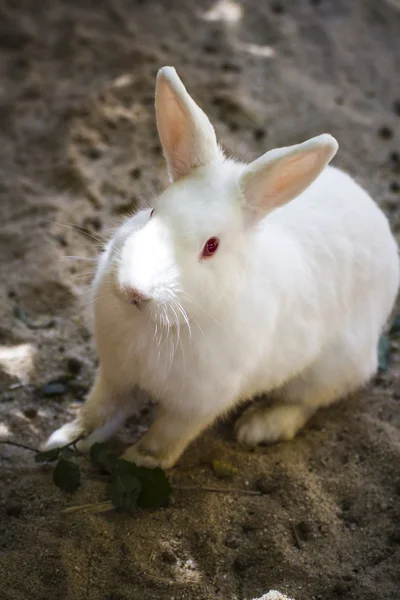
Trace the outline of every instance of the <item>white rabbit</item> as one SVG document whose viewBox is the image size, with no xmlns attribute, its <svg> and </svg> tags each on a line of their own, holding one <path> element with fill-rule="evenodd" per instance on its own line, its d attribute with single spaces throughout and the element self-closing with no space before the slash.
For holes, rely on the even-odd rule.
<svg viewBox="0 0 400 600">
<path fill-rule="evenodd" d="M 242 401 L 267 392 L 281 402 L 272 408 L 262 402 L 247 409 L 237 423 L 237 440 L 250 445 L 291 439 L 319 407 L 325 406 L 365 384 L 377 370 L 377 341 L 393 307 L 399 284 L 398 250 L 386 217 L 370 197 L 352 178 L 328 164 L 338 149 L 337 141 L 326 133 L 299 145 L 270 151 L 249 165 L 225 158 L 217 143 L 213 126 L 187 92 L 173 67 L 165 67 L 158 73 L 156 91 L 157 124 L 172 183 L 157 200 L 154 211 L 143 210 L 121 225 L 101 256 L 93 286 L 94 336 L 100 364 L 93 387 L 76 420 L 56 431 L 47 442 L 48 448 L 64 444 L 86 433 L 82 448 L 110 437 L 135 409 L 134 388 L 145 389 L 159 404 L 155 421 L 143 438 L 123 456 L 141 465 L 168 468 L 174 465 L 189 443 L 205 428 Z"/>
</svg>

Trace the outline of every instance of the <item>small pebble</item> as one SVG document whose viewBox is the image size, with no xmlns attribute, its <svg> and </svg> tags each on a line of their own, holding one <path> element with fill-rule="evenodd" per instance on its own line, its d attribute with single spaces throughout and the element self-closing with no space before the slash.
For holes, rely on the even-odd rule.
<svg viewBox="0 0 400 600">
<path fill-rule="evenodd" d="M 26 417 L 30 419 L 34 419 L 37 415 L 37 409 L 34 407 L 26 407 L 28 408 L 24 409 L 23 413 Z"/>
<path fill-rule="evenodd" d="M 387 140 L 392 138 L 393 136 L 393 131 L 387 126 L 382 126 L 378 131 L 378 135 L 383 139 Z"/>
<path fill-rule="evenodd" d="M 74 357 L 71 357 L 67 359 L 67 365 L 68 369 L 72 374 L 77 375 L 81 372 L 82 368 L 82 362 L 78 359 Z"/>
<path fill-rule="evenodd" d="M 50 382 L 46 384 L 41 388 L 41 392 L 44 397 L 48 397 L 64 395 L 68 392 L 68 388 L 65 383 L 58 381 L 53 381 L 55 382 Z"/>
<path fill-rule="evenodd" d="M 95 160 L 99 159 L 102 155 L 103 153 L 101 149 L 97 147 L 89 147 L 85 153 L 87 157 L 93 160 Z"/>
<path fill-rule="evenodd" d="M 305 541 L 309 540 L 312 536 L 312 529 L 311 524 L 307 521 L 302 521 L 295 525 L 296 531 L 300 539 L 300 540 Z"/>
<path fill-rule="evenodd" d="M 168 549 L 162 552 L 160 556 L 163 561 L 164 562 L 168 564 L 176 564 L 177 560 L 177 558 L 175 554 L 172 550 Z"/>
</svg>

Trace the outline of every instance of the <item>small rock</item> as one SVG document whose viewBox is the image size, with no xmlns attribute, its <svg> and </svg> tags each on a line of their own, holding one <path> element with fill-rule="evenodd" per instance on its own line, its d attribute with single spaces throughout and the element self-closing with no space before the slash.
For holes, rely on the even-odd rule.
<svg viewBox="0 0 400 600">
<path fill-rule="evenodd" d="M 78 359 L 74 357 L 71 357 L 67 359 L 67 365 L 68 369 L 72 374 L 77 375 L 81 372 L 82 368 L 82 362 Z"/>
<path fill-rule="evenodd" d="M 172 550 L 168 549 L 162 552 L 160 556 L 163 561 L 164 562 L 171 565 L 176 564 L 177 560 L 177 558 L 175 554 Z"/>
<path fill-rule="evenodd" d="M 292 600 L 287 596 L 275 590 L 271 590 L 271 591 L 264 595 L 260 598 L 253 600 Z"/>
<path fill-rule="evenodd" d="M 100 148 L 96 147 L 89 147 L 86 151 L 85 153 L 87 157 L 93 160 L 97 160 L 98 159 L 102 156 L 103 152 Z"/>
<path fill-rule="evenodd" d="M 49 382 L 41 388 L 41 394 L 45 397 L 50 397 L 63 395 L 68 392 L 68 387 L 63 381 L 55 381 Z"/>
<path fill-rule="evenodd" d="M 296 531 L 300 540 L 305 541 L 309 540 L 312 536 L 312 529 L 311 524 L 307 521 L 302 521 L 295 525 L 295 527 Z"/>
<path fill-rule="evenodd" d="M 23 413 L 26 417 L 30 419 L 34 419 L 37 415 L 37 409 L 34 407 L 26 407 L 28 408 L 24 409 Z"/>
<path fill-rule="evenodd" d="M 378 131 L 378 135 L 383 139 L 387 140 L 392 138 L 393 136 L 393 132 L 391 128 L 387 126 L 382 126 Z"/>
<path fill-rule="evenodd" d="M 229 479 L 233 477 L 238 473 L 238 469 L 235 466 L 228 462 L 223 460 L 214 459 L 212 462 L 212 467 L 215 474 L 218 478 L 223 479 Z"/>
</svg>

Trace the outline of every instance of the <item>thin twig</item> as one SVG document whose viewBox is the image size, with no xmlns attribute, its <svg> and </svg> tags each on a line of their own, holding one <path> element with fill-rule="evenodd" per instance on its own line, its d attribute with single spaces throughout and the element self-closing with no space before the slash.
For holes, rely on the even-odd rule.
<svg viewBox="0 0 400 600">
<path fill-rule="evenodd" d="M 302 547 L 301 541 L 296 527 L 294 524 L 291 524 L 291 527 L 295 544 L 295 546 L 299 549 L 303 548 Z"/>
<path fill-rule="evenodd" d="M 218 493 L 229 493 L 243 495 L 255 496 L 259 496 L 264 495 L 259 491 L 242 489 L 238 488 L 225 488 L 205 486 L 178 485 L 173 487 L 174 489 L 186 491 L 200 491 Z"/>
<path fill-rule="evenodd" d="M 110 510 L 114 508 L 114 507 L 111 501 L 106 501 L 102 502 L 99 502 L 82 505 L 78 505 L 69 507 L 61 511 L 63 514 L 67 514 L 72 513 L 83 511 L 92 512 L 105 512 Z"/>
<path fill-rule="evenodd" d="M 38 449 L 22 444 L 10 441 L 6 441 L 1 440 L 0 443 L 1 444 L 5 445 L 9 445 L 20 448 L 28 450 L 32 452 L 38 453 L 39 451 Z"/>
<path fill-rule="evenodd" d="M 41 450 L 34 448 L 30 446 L 15 442 L 7 440 L 0 440 L 0 444 L 13 446 L 16 447 L 28 450 L 37 454 L 41 452 Z M 81 440 L 86 437 L 87 434 L 82 434 L 74 440 L 63 446 L 59 447 L 60 452 L 65 449 L 72 446 L 74 450 L 78 453 L 82 455 L 82 453 L 76 448 L 76 444 Z"/>
<path fill-rule="evenodd" d="M 235 488 L 226 488 L 194 486 L 174 486 L 174 489 L 185 491 L 199 491 L 217 493 L 230 493 L 257 496 L 263 495 L 260 491 L 246 490 Z M 93 512 L 105 512 L 114 508 L 114 506 L 110 500 L 82 505 L 78 505 L 66 508 L 61 512 L 64 514 L 69 514 L 82 511 Z"/>
</svg>

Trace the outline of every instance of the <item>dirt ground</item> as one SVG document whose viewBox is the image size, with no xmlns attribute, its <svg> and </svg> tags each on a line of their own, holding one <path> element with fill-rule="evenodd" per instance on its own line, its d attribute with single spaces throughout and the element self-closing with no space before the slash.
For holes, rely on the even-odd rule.
<svg viewBox="0 0 400 600">
<path fill-rule="evenodd" d="M 165 64 L 174 65 L 194 97 L 210 116 L 225 149 L 250 160 L 273 146 L 288 145 L 328 130 L 341 144 L 335 163 L 355 175 L 377 199 L 390 217 L 394 231 L 400 234 L 400 86 L 400 3 L 396 0 L 282 0 L 163 1 L 129 0 L 8 0 L 0 3 L 0 438 L 37 447 L 51 431 L 75 413 L 93 377 L 95 358 L 85 314 L 85 292 L 94 263 L 66 257 L 96 257 L 100 241 L 139 198 L 151 196 L 166 183 L 166 173 L 156 134 L 153 98 L 156 71 Z M 168 508 L 132 514 L 61 514 L 65 507 L 105 499 L 105 484 L 87 465 L 82 486 L 72 498 L 53 487 L 50 468 L 36 466 L 29 451 L 0 445 L 0 599 L 5 600 L 134 600 L 138 599 L 251 600 L 275 588 L 298 600 L 396 600 L 400 598 L 400 351 L 395 342 L 388 370 L 354 399 L 319 413 L 295 441 L 249 452 L 233 441 L 232 422 L 223 422 L 194 442 L 171 475 L 172 484 L 196 488 L 176 491 Z M 209 460 L 222 456 L 239 470 L 229 484 L 216 478 Z M 136 439 L 150 422 L 147 408 L 121 432 L 120 442 Z M 203 491 L 204 485 L 263 491 L 261 496 Z M 47 382 L 62 377 L 58 396 L 48 396 Z"/>
</svg>

